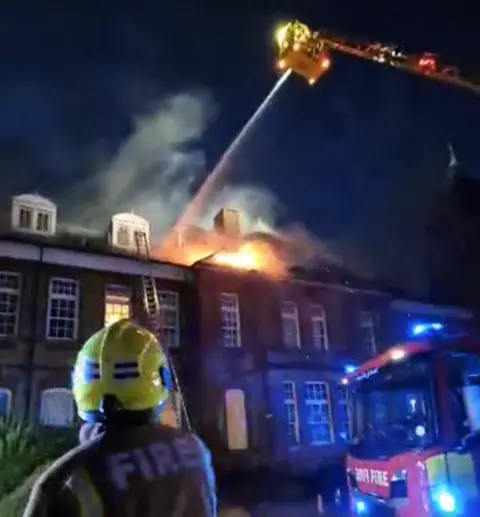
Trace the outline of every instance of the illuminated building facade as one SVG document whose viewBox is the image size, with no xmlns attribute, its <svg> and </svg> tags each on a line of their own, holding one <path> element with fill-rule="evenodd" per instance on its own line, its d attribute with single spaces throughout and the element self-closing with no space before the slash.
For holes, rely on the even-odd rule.
<svg viewBox="0 0 480 517">
<path fill-rule="evenodd" d="M 142 305 L 141 276 L 155 277 L 160 305 L 160 335 L 176 366 L 192 426 L 212 448 L 216 468 L 224 477 L 236 472 L 249 472 L 307 476 L 325 480 L 329 477 L 316 475 L 324 469 L 339 469 L 351 431 L 347 399 L 340 382 L 347 369 L 384 350 L 400 339 L 396 325 L 409 323 L 406 310 L 389 293 L 329 267 L 313 273 L 299 270 L 284 278 L 233 267 L 214 261 L 198 261 L 189 267 L 162 262 L 140 260 L 134 253 L 132 230 L 150 231 L 148 222 L 130 213 L 113 216 L 106 237 L 59 232 L 54 204 L 37 196 L 20 196 L 13 201 L 12 220 L 0 236 L 0 414 L 28 415 L 32 420 L 51 426 L 71 426 L 75 420 L 75 410 L 70 391 L 71 366 L 82 342 L 105 324 L 126 316 L 145 323 Z M 172 426 L 185 425 L 178 392 L 173 394 L 167 420 Z M 421 319 L 438 309 L 434 306 L 422 306 Z M 464 317 L 453 310 L 453 319 Z"/>
</svg>

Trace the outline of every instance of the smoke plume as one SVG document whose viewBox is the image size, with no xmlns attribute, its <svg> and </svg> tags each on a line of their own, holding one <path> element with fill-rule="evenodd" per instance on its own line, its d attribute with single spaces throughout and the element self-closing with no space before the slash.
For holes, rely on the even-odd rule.
<svg viewBox="0 0 480 517">
<path fill-rule="evenodd" d="M 150 221 L 155 238 L 159 239 L 168 232 L 192 198 L 192 189 L 206 175 L 205 155 L 200 146 L 200 141 L 214 112 L 214 106 L 209 96 L 203 93 L 182 93 L 168 98 L 157 104 L 151 112 L 138 118 L 134 131 L 123 143 L 113 157 L 91 177 L 75 186 L 66 204 L 70 221 L 91 228 L 105 229 L 112 214 L 124 211 L 133 211 Z M 263 222 L 263 229 L 273 226 L 276 201 L 273 195 L 265 189 L 252 186 L 226 186 L 214 196 L 197 224 L 210 228 L 213 215 L 224 205 L 241 210 L 243 215 L 242 220 L 246 231 L 255 229 L 259 221 Z"/>
<path fill-rule="evenodd" d="M 214 113 L 214 106 L 210 97 L 203 93 L 189 92 L 172 96 L 160 102 L 148 113 L 138 118 L 134 130 L 122 144 L 114 156 L 94 174 L 73 188 L 70 198 L 65 201 L 69 220 L 74 224 L 93 230 L 105 230 L 112 215 L 119 212 L 132 211 L 148 220 L 151 224 L 154 243 L 158 245 L 169 232 L 192 199 L 194 190 L 207 175 L 204 152 L 201 147 L 201 139 Z M 215 192 L 201 212 L 195 224 L 206 229 L 212 228 L 213 217 L 223 207 L 235 209 L 241 213 L 242 232 L 276 235 L 293 251 L 295 264 L 308 265 L 320 258 L 339 263 L 338 257 L 334 256 L 328 246 L 316 239 L 299 225 L 281 229 L 276 228 L 276 215 L 280 207 L 273 194 L 267 189 L 252 185 L 233 186 L 228 183 Z"/>
</svg>

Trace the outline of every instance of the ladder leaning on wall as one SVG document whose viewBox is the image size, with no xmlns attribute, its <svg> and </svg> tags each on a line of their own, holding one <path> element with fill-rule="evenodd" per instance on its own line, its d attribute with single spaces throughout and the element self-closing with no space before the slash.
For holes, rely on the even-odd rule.
<svg viewBox="0 0 480 517">
<path fill-rule="evenodd" d="M 141 279 L 142 283 L 142 290 L 143 304 L 147 317 L 149 328 L 159 339 L 160 344 L 166 357 L 174 383 L 175 388 L 178 394 L 179 404 L 177 419 L 184 420 L 188 430 L 192 431 L 184 397 L 174 363 L 169 353 L 168 348 L 161 340 L 160 329 L 160 319 L 161 315 L 159 299 L 154 276 L 153 275 L 143 275 Z M 138 258 L 149 261 L 151 260 L 151 250 L 148 236 L 146 232 L 137 230 L 134 234 Z M 169 402 L 173 403 L 172 398 Z"/>
</svg>

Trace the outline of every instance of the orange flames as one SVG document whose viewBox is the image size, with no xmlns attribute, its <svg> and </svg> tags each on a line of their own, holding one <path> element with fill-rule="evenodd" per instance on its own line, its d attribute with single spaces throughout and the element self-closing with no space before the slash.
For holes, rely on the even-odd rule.
<svg viewBox="0 0 480 517">
<path fill-rule="evenodd" d="M 249 240 L 235 239 L 220 235 L 214 232 L 208 232 L 202 238 L 192 242 L 187 242 L 180 245 L 172 245 L 172 243 L 165 243 L 159 248 L 155 250 L 155 256 L 163 260 L 183 265 L 191 266 L 202 262 L 232 268 L 239 270 L 260 272 L 275 277 L 281 277 L 287 274 L 287 268 L 283 259 L 269 242 L 264 242 L 258 238 Z"/>
<path fill-rule="evenodd" d="M 285 265 L 275 253 L 268 244 L 256 241 L 252 241 L 241 244 L 235 251 L 222 251 L 212 256 L 212 262 L 238 269 L 263 272 L 275 276 L 282 276 L 286 271 Z"/>
<path fill-rule="evenodd" d="M 248 243 L 239 247 L 239 249 L 235 251 L 223 251 L 212 256 L 212 261 L 220 265 L 226 265 L 237 269 L 258 270 L 261 268 L 262 258 L 253 244 Z"/>
</svg>

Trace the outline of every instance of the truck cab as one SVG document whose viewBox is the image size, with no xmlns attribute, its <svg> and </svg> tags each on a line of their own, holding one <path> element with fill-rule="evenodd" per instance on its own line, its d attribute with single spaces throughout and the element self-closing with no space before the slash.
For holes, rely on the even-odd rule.
<svg viewBox="0 0 480 517">
<path fill-rule="evenodd" d="M 349 445 L 346 465 L 350 497 L 350 515 L 406 517 L 461 516 L 477 515 L 480 510 L 479 488 L 480 470 L 480 344 L 463 337 L 461 340 L 410 344 L 396 347 L 368 362 L 343 380 L 348 390 L 352 430 L 352 439 Z"/>
</svg>

